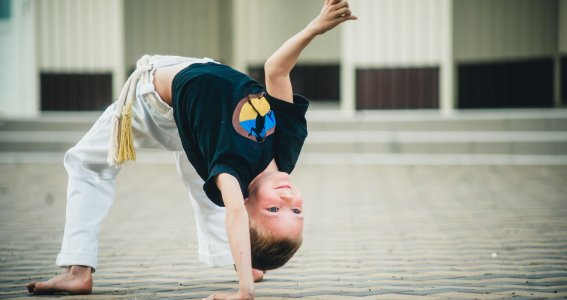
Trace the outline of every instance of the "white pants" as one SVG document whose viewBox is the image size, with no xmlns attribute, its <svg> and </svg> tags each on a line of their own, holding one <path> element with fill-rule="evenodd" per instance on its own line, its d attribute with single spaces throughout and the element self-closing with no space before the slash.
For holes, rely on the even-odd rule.
<svg viewBox="0 0 567 300">
<path fill-rule="evenodd" d="M 107 164 L 107 156 L 110 138 L 111 118 L 115 112 L 116 102 L 107 109 L 83 138 L 65 154 L 64 164 L 69 176 L 67 196 L 66 221 L 61 251 L 57 258 L 56 265 L 63 267 L 78 265 L 89 266 L 96 270 L 97 264 L 98 237 L 101 224 L 113 203 L 115 194 L 115 179 L 121 168 Z M 189 162 L 182 146 L 172 112 L 172 108 L 163 101 L 155 91 L 152 81 L 155 69 L 151 69 L 148 82 L 138 82 L 136 93 L 136 100 L 133 106 L 132 124 L 135 148 L 163 148 L 174 153 L 178 172 L 187 188 L 190 200 L 195 212 L 199 248 L 199 260 L 211 266 L 218 266 L 232 264 L 232 259 L 224 225 L 225 209 L 217 206 L 209 200 L 203 190 L 203 181 Z M 186 64 L 211 61 L 210 59 L 189 59 Z"/>
</svg>

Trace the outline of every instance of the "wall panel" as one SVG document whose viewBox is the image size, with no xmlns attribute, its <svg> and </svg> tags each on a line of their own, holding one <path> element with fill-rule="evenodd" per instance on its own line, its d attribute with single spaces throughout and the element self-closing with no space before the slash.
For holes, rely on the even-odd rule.
<svg viewBox="0 0 567 300">
<path fill-rule="evenodd" d="M 507 62 L 499 62 L 459 64 L 459 108 L 508 108 L 553 107 L 553 60 L 549 58 Z"/>
<path fill-rule="evenodd" d="M 219 5 L 219 0 L 169 0 L 165 1 L 151 0 L 125 0 L 124 20 L 125 24 L 125 64 L 127 69 L 131 68 L 143 54 L 165 54 L 198 57 L 208 57 L 219 59 L 220 52 Z"/>
<path fill-rule="evenodd" d="M 42 73 L 40 77 L 41 85 L 41 109 L 44 111 L 69 111 L 92 110 L 104 110 L 110 103 L 112 92 L 112 73 Z"/>
<path fill-rule="evenodd" d="M 443 26 L 447 26 L 444 14 L 444 1 L 434 0 L 359 0 L 352 2 L 352 7 L 360 19 L 352 24 L 352 35 L 351 39 L 353 44 L 351 58 L 355 65 L 394 66 L 439 65 L 443 51 L 443 45 L 446 38 Z"/>
<path fill-rule="evenodd" d="M 338 101 L 340 97 L 340 68 L 339 64 L 326 64 L 322 65 L 306 64 L 301 64 L 294 67 L 290 75 L 294 93 L 302 95 L 313 101 Z M 247 73 L 253 78 L 265 85 L 265 75 L 263 65 L 249 68 Z"/>
<path fill-rule="evenodd" d="M 95 101 L 104 105 L 109 104 L 118 94 L 124 80 L 123 63 L 123 1 L 107 0 L 35 0 L 37 10 L 36 17 L 36 38 L 38 65 L 37 72 L 42 74 L 40 85 L 40 99 L 42 109 L 58 110 L 89 110 L 96 109 L 84 101 L 91 97 L 75 92 L 79 86 L 97 97 Z M 55 102 L 61 105 L 53 105 L 53 95 L 63 97 Z M 60 90 L 56 93 L 49 87 L 53 84 L 57 85 Z M 106 80 L 98 80 L 100 74 L 104 74 Z M 86 80 L 90 76 L 96 79 L 92 81 Z M 69 80 L 69 78 L 80 78 L 80 80 Z M 96 93 L 100 89 L 106 93 Z"/>
<path fill-rule="evenodd" d="M 556 0 L 454 0 L 454 53 L 456 61 L 510 60 L 518 58 L 552 56 L 557 49 L 557 24 L 558 16 Z"/>
<path fill-rule="evenodd" d="M 422 68 L 413 68 L 371 69 L 357 69 L 356 76 L 356 96 L 357 100 L 356 105 L 356 109 L 414 109 L 439 108 L 439 68 L 434 67 Z"/>
<path fill-rule="evenodd" d="M 237 43 L 241 43 L 238 59 L 245 65 L 260 65 L 284 42 L 307 25 L 320 12 L 323 1 L 288 0 L 284 1 L 278 0 L 237 0 L 237 22 L 243 22 L 241 31 L 238 35 Z M 334 30 L 314 40 L 302 54 L 299 63 L 337 63 L 340 59 L 339 30 Z"/>
<path fill-rule="evenodd" d="M 59 71 L 64 72 L 112 70 L 119 61 L 121 56 L 120 39 L 122 29 L 120 1 L 110 0 L 43 0 L 35 2 L 37 6 L 37 32 L 41 33 L 37 35 L 38 62 L 40 70 Z"/>
</svg>

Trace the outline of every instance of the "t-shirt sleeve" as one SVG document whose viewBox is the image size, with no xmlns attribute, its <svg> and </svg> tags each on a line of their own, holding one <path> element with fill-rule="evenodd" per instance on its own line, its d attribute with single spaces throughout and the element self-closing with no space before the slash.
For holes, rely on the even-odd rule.
<svg viewBox="0 0 567 300">
<path fill-rule="evenodd" d="M 280 171 L 288 173 L 291 173 L 294 168 L 300 154 L 302 147 L 307 136 L 307 124 L 305 116 L 310 102 L 302 96 L 298 95 L 293 96 L 293 103 L 288 102 L 272 97 L 267 93 L 267 98 L 273 111 L 276 113 L 276 122 L 274 158 Z"/>
<path fill-rule="evenodd" d="M 235 177 L 239 183 L 242 193 L 243 197 L 246 198 L 248 197 L 248 187 L 244 183 L 244 181 L 240 173 L 230 165 L 221 163 L 217 163 L 212 167 L 210 171 L 209 176 L 205 181 L 203 188 L 207 196 L 212 202 L 221 207 L 224 207 L 224 203 L 221 192 L 217 186 L 215 182 L 215 177 L 220 174 L 225 173 L 229 174 Z"/>
</svg>

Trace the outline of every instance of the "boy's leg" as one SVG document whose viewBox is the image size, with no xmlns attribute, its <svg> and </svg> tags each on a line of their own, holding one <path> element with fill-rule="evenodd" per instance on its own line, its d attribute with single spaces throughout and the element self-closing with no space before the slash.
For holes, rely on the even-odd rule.
<svg viewBox="0 0 567 300">
<path fill-rule="evenodd" d="M 61 292 L 69 292 L 75 294 L 88 294 L 92 289 L 92 277 L 91 272 L 96 268 L 97 262 L 98 235 L 101 223 L 112 205 L 114 197 L 114 179 L 120 167 L 111 167 L 106 162 L 110 131 L 110 120 L 115 110 L 116 102 L 106 110 L 82 139 L 65 154 L 64 165 L 68 173 L 66 220 L 61 251 L 57 258 L 56 265 L 63 267 L 70 267 L 67 271 L 44 282 L 34 282 L 27 285 L 30 293 L 41 294 Z"/>
<path fill-rule="evenodd" d="M 110 130 L 110 120 L 114 113 L 116 104 L 112 104 L 96 122 L 91 129 L 74 147 L 67 151 L 64 160 L 64 165 L 68 173 L 66 220 L 62 247 L 57 259 L 56 264 L 61 267 L 76 265 L 88 266 L 96 270 L 97 260 L 98 238 L 100 226 L 107 214 L 114 201 L 115 183 L 115 178 L 121 167 L 108 165 L 106 161 L 108 150 Z"/>
<path fill-rule="evenodd" d="M 204 182 L 190 163 L 184 151 L 179 151 L 174 153 L 178 172 L 187 189 L 191 204 L 194 210 L 195 216 L 197 233 L 199 258 L 201 262 L 213 267 L 233 264 L 232 257 L 225 228 L 225 219 L 226 211 L 224 207 L 220 207 L 213 203 L 206 195 L 203 189 Z"/>
<path fill-rule="evenodd" d="M 45 282 L 33 283 L 28 284 L 28 290 L 32 293 L 46 293 L 65 292 L 85 294 L 90 292 L 92 285 L 91 269 L 95 271 L 97 264 L 98 238 L 100 226 L 114 202 L 115 178 L 121 167 L 107 165 L 107 159 L 110 137 L 111 118 L 115 113 L 116 102 L 106 110 L 89 131 L 78 143 L 66 153 L 64 163 L 69 176 L 67 198 L 66 222 L 61 251 L 57 258 L 56 264 L 61 267 L 70 267 L 66 272 Z M 174 151 L 178 151 L 182 148 L 174 121 L 163 117 L 150 103 L 153 99 L 147 96 L 139 96 L 134 103 L 133 110 L 132 126 L 136 148 L 164 148 Z"/>
</svg>

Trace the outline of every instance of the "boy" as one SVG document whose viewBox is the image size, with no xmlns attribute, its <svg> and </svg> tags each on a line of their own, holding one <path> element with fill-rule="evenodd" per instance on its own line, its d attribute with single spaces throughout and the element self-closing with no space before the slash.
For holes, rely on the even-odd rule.
<svg viewBox="0 0 567 300">
<path fill-rule="evenodd" d="M 118 102 L 110 106 L 81 141 L 66 154 L 65 164 L 69 177 L 67 216 L 62 248 L 57 260 L 59 266 L 68 267 L 68 271 L 45 282 L 28 284 L 28 289 L 32 294 L 67 292 L 75 294 L 89 294 L 92 290 L 92 273 L 96 268 L 96 257 L 100 224 L 111 206 L 114 194 L 114 179 L 120 168 L 116 164 L 133 157 L 129 147 L 162 147 L 175 152 L 179 171 L 190 192 L 197 219 L 200 258 L 212 265 L 230 262 L 225 253 L 205 250 L 222 248 L 224 231 L 219 226 L 219 217 L 225 216 L 226 233 L 232 259 L 239 277 L 239 291 L 234 294 L 213 294 L 208 299 L 254 298 L 254 279 L 262 279 L 260 271 L 281 267 L 295 252 L 301 243 L 303 224 L 301 194 L 289 178 L 307 133 L 304 115 L 309 103 L 303 98 L 293 94 L 289 74 L 303 49 L 317 36 L 348 20 L 354 20 L 346 0 L 325 0 L 321 13 L 303 30 L 284 43 L 265 63 L 266 89 L 240 72 L 208 59 L 197 59 L 174 57 L 144 57 L 138 63 L 137 69 L 128 80 Z M 121 128 L 109 137 L 108 128 L 118 122 Z M 109 165 L 104 158 L 110 139 L 110 149 L 119 148 L 109 155 Z M 201 186 L 207 196 L 216 206 L 204 200 L 205 194 L 193 188 Z M 129 130 L 133 130 L 134 144 L 127 145 L 132 140 Z M 115 110 L 123 115 L 119 118 L 113 114 Z M 135 89 L 137 100 L 131 99 Z"/>
</svg>

